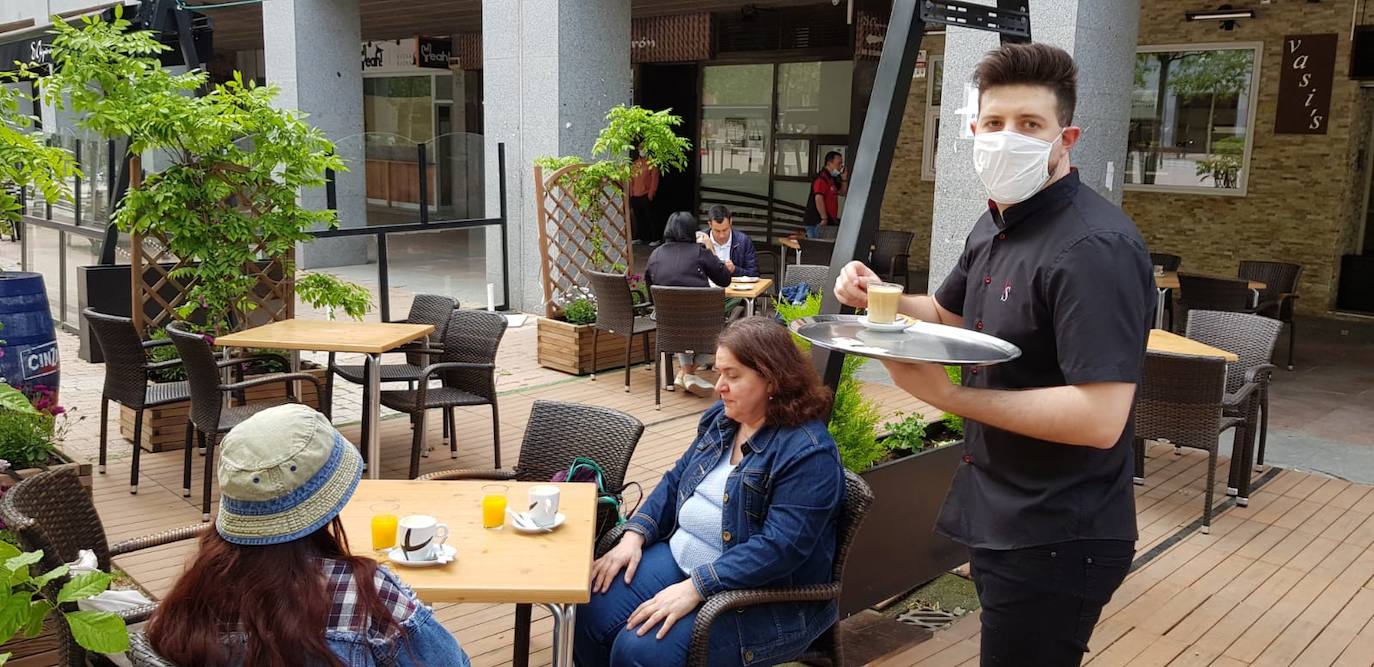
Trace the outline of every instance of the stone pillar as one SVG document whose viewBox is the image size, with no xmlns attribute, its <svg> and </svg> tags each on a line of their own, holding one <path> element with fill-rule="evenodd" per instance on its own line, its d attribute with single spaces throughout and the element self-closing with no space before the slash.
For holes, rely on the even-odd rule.
<svg viewBox="0 0 1374 667">
<path fill-rule="evenodd" d="M 336 198 L 340 227 L 366 227 L 365 171 L 362 138 L 364 124 L 360 54 L 361 45 L 359 0 L 266 0 L 262 3 L 266 74 L 268 83 L 281 89 L 276 102 L 282 108 L 297 109 L 308 115 L 307 121 L 337 144 L 339 153 L 346 161 L 350 170 L 336 175 Z M 303 268 L 361 264 L 367 262 L 367 238 L 321 239 L 305 245 L 298 252 L 298 264 Z M 326 193 L 324 187 L 301 192 L 301 204 L 313 209 L 326 208 Z"/>
<path fill-rule="evenodd" d="M 497 144 L 505 143 L 510 294 L 507 299 L 512 308 L 543 315 L 543 297 L 533 164 L 537 157 L 574 154 L 588 156 L 608 110 L 616 104 L 630 104 L 631 69 L 629 56 L 630 0 L 483 0 L 484 112 L 486 171 L 486 211 L 491 218 L 499 215 Z M 500 234 L 487 232 L 487 261 L 489 280 L 500 286 Z"/>
<path fill-rule="evenodd" d="M 1108 199 L 1119 204 L 1126 151 L 1137 37 L 1139 2 L 1134 0 L 1030 0 L 1032 40 L 1061 47 L 1074 57 L 1079 66 L 1078 99 L 1073 121 L 1084 133 L 1069 155 L 1083 182 Z M 988 51 L 998 48 L 999 40 L 995 33 L 950 27 L 947 34 L 943 86 L 945 102 L 942 108 L 930 261 L 930 288 L 933 293 L 956 263 L 970 229 L 987 208 L 987 194 L 972 166 L 972 142 L 965 129 L 971 117 L 957 112 L 965 106 L 965 86 L 970 81 L 974 67 Z M 996 4 L 990 0 L 973 0 L 982 4 Z"/>
</svg>

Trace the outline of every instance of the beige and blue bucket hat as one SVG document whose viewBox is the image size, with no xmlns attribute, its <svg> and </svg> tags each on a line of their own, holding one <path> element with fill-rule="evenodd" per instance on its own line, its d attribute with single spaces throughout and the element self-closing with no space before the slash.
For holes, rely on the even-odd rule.
<svg viewBox="0 0 1374 667">
<path fill-rule="evenodd" d="M 363 465 L 357 449 L 334 428 L 325 416 L 305 405 L 291 404 L 265 409 L 240 423 L 224 438 L 218 474 L 221 497 L 216 529 L 225 540 L 238 545 L 268 545 L 289 542 L 312 534 L 337 516 L 358 486 Z"/>
</svg>

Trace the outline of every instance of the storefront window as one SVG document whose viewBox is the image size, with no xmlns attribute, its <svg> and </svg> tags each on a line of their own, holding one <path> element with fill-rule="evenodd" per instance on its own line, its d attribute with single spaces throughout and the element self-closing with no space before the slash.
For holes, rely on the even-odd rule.
<svg viewBox="0 0 1374 667">
<path fill-rule="evenodd" d="M 778 66 L 778 89 L 777 132 L 781 134 L 799 134 L 848 135 L 850 120 L 850 104 L 853 68 L 852 61 L 836 61 L 784 63 Z"/>
<path fill-rule="evenodd" d="M 766 215 L 766 200 L 768 192 L 768 153 L 771 134 L 773 64 L 712 66 L 704 69 L 701 139 L 702 154 L 700 167 L 702 187 L 737 193 L 728 196 L 732 209 L 737 208 L 751 217 Z M 725 200 L 724 193 L 705 191 L 702 200 Z"/>
<path fill-rule="evenodd" d="M 432 76 L 364 77 L 364 121 L 367 134 L 366 154 L 368 159 L 395 160 L 414 160 L 415 144 L 432 141 L 434 124 Z"/>
<path fill-rule="evenodd" d="M 922 169 L 923 180 L 934 181 L 936 173 L 936 160 L 939 137 L 939 129 L 942 94 L 943 57 L 938 55 L 930 58 L 927 70 L 927 103 L 924 126 Z"/>
<path fill-rule="evenodd" d="M 1125 183 L 1133 189 L 1153 189 L 1229 195 L 1244 195 L 1254 120 L 1259 53 L 1259 45 L 1227 45 L 1223 47 L 1145 47 L 1137 55 Z"/>
</svg>

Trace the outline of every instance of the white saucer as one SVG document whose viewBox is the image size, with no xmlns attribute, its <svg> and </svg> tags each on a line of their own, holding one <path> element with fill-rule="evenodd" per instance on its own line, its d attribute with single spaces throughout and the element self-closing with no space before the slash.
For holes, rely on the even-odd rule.
<svg viewBox="0 0 1374 667">
<path fill-rule="evenodd" d="M 391 563 L 404 566 L 413 567 L 429 567 L 443 565 L 456 559 L 456 547 L 444 543 L 441 547 L 443 552 L 441 558 L 430 560 L 407 560 L 402 550 L 398 547 L 388 550 L 386 555 Z"/>
<path fill-rule="evenodd" d="M 894 322 L 884 324 L 870 323 L 866 315 L 862 315 L 857 318 L 861 324 L 871 330 L 882 332 L 900 332 L 915 324 L 915 321 L 908 318 L 904 315 L 898 315 Z"/>
<path fill-rule="evenodd" d="M 508 524 L 518 532 L 529 534 L 536 534 L 545 533 L 558 528 L 566 522 L 566 515 L 560 512 L 555 514 L 555 520 L 552 526 L 545 528 L 536 527 L 532 528 L 526 527 L 517 521 L 513 520 Z M 532 521 L 527 513 L 517 513 L 532 525 Z"/>
<path fill-rule="evenodd" d="M 754 276 L 741 276 L 732 278 L 732 282 L 743 283 L 757 283 L 759 280 L 759 278 Z"/>
</svg>

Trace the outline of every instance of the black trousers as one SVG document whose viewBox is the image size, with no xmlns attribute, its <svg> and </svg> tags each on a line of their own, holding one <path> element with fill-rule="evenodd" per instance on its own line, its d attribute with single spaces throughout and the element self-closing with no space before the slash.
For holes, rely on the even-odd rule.
<svg viewBox="0 0 1374 667">
<path fill-rule="evenodd" d="M 634 239 L 647 243 L 661 239 L 663 224 L 656 225 L 653 219 L 651 200 L 647 197 L 631 197 L 629 200 L 633 222 L 632 231 Z"/>
<path fill-rule="evenodd" d="M 1015 550 L 971 549 L 971 568 L 981 605 L 981 665 L 1053 667 L 1080 665 L 1102 610 L 1127 575 L 1134 552 L 1134 543 L 1120 540 L 1083 540 Z"/>
</svg>

